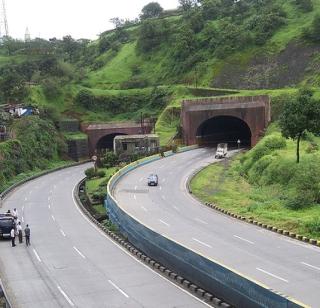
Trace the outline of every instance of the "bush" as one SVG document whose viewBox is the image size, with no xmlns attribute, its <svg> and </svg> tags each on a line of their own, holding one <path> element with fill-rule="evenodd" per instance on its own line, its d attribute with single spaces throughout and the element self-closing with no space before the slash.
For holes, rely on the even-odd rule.
<svg viewBox="0 0 320 308">
<path fill-rule="evenodd" d="M 108 151 L 103 157 L 101 160 L 103 166 L 107 168 L 113 167 L 117 165 L 118 161 L 118 156 L 111 151 Z"/>
<path fill-rule="evenodd" d="M 289 209 L 293 210 L 297 210 L 302 209 L 311 205 L 314 201 L 312 195 L 308 193 L 296 193 L 291 196 L 285 201 L 285 206 Z"/>
<path fill-rule="evenodd" d="M 100 170 L 98 171 L 97 171 L 96 175 L 101 178 L 105 176 L 106 173 L 104 172 L 106 171 Z"/>
<path fill-rule="evenodd" d="M 95 170 L 92 166 L 92 168 L 89 168 L 85 170 L 85 174 L 88 179 L 90 179 L 94 177 L 95 177 Z"/>
</svg>

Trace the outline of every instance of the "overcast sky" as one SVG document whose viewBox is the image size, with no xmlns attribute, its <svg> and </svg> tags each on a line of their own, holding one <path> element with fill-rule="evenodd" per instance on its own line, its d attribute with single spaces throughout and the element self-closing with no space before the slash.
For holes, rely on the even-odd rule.
<svg viewBox="0 0 320 308">
<path fill-rule="evenodd" d="M 27 26 L 32 38 L 39 37 L 47 39 L 53 37 L 61 38 L 65 35 L 69 34 L 76 38 L 84 38 L 95 39 L 99 33 L 112 28 L 112 24 L 108 23 L 110 18 L 117 17 L 133 19 L 137 17 L 144 5 L 157 0 L 5 0 L 6 2 L 7 16 L 10 36 L 16 38 L 24 38 L 26 28 Z M 178 0 L 158 0 L 157 2 L 165 9 L 172 9 L 178 7 Z"/>
</svg>

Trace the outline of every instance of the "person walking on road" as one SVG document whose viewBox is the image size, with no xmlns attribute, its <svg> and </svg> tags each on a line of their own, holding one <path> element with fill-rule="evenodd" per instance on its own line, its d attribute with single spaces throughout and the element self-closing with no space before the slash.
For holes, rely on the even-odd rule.
<svg viewBox="0 0 320 308">
<path fill-rule="evenodd" d="M 29 246 L 30 244 L 30 229 L 28 224 L 27 223 L 25 230 L 24 229 L 26 240 L 26 245 Z"/>
<path fill-rule="evenodd" d="M 15 220 L 18 218 L 18 212 L 16 208 L 15 207 L 12 214 Z"/>
<path fill-rule="evenodd" d="M 10 235 L 12 243 L 12 247 L 13 247 L 17 246 L 15 244 L 15 230 L 13 227 L 10 232 Z"/>
<path fill-rule="evenodd" d="M 19 241 L 20 245 L 23 241 L 23 239 L 22 228 L 20 220 L 17 225 L 17 229 Z"/>
</svg>

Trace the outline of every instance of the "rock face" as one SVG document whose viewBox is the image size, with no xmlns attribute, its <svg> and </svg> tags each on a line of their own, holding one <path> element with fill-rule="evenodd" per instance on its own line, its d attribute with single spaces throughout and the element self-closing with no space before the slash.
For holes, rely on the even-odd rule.
<svg viewBox="0 0 320 308">
<path fill-rule="evenodd" d="M 289 44 L 282 52 L 275 54 L 260 53 L 255 55 L 245 64 L 234 61 L 229 62 L 227 61 L 210 85 L 214 87 L 243 89 L 280 88 L 297 85 L 303 80 L 320 70 L 320 46 L 308 45 L 304 43 L 299 43 L 295 42 Z"/>
</svg>

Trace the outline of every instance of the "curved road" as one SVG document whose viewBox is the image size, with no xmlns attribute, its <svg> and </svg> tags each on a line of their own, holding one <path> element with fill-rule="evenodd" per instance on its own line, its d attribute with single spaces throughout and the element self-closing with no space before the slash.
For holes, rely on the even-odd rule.
<svg viewBox="0 0 320 308">
<path fill-rule="evenodd" d="M 313 307 L 320 307 L 320 248 L 297 241 L 237 220 L 208 208 L 196 200 L 187 192 L 186 185 L 187 178 L 197 169 L 215 161 L 213 149 L 198 149 L 156 161 L 138 168 L 129 173 L 118 182 L 114 194 L 120 205 L 129 213 L 154 230 L 171 238 L 191 249 L 220 262 L 244 275 L 262 283 L 273 289 L 290 296 Z M 151 173 L 157 173 L 159 177 L 159 185 L 155 187 L 147 187 L 147 176 Z"/>
<path fill-rule="evenodd" d="M 47 307 L 167 307 L 205 307 L 206 305 L 153 271 L 128 254 L 108 238 L 87 219 L 76 206 L 72 193 L 75 186 L 84 176 L 84 171 L 89 165 L 83 165 L 52 173 L 25 184 L 16 190 L 4 201 L 1 212 L 17 207 L 19 215 L 25 224 L 30 224 L 31 230 L 31 246 L 27 248 L 24 244 L 18 244 L 12 249 L 10 241 L 0 241 L 0 275 L 12 303 L 13 307 Z"/>
</svg>

